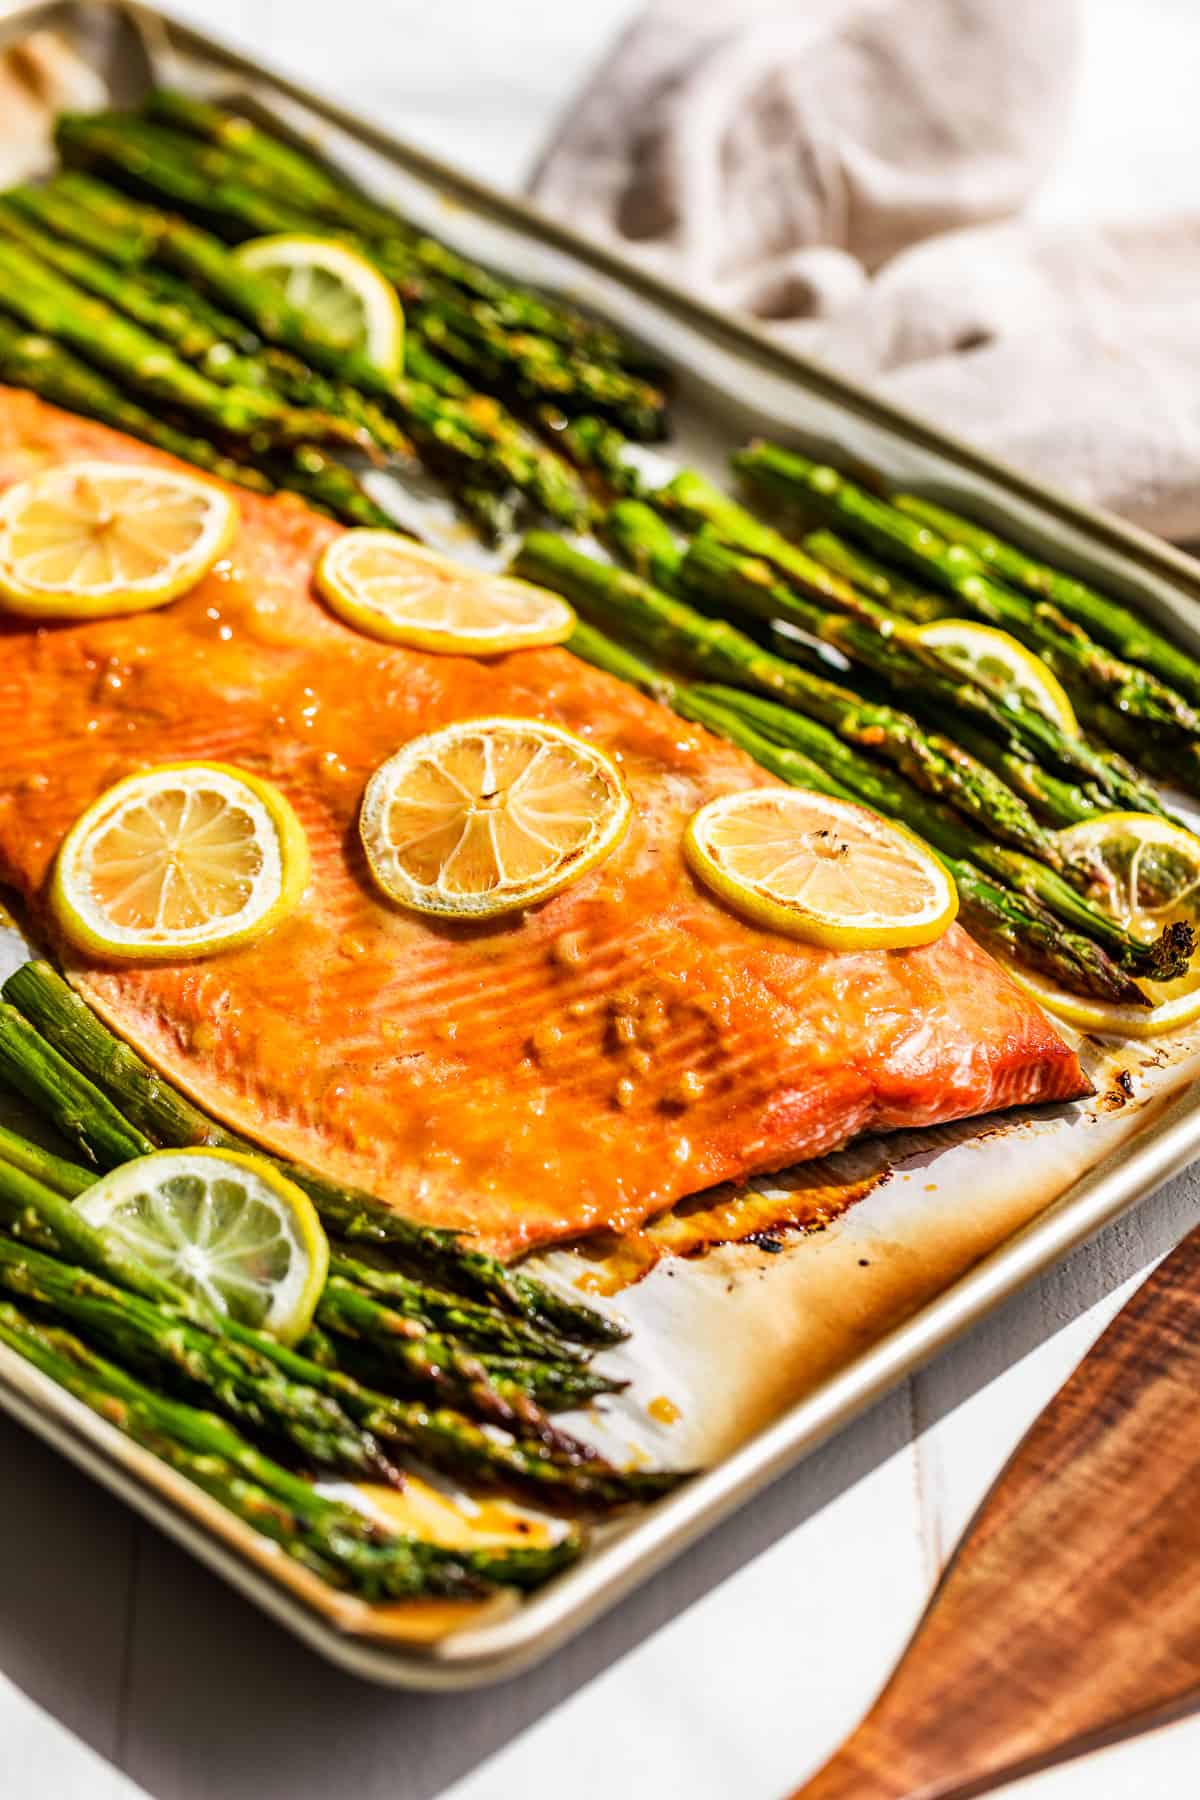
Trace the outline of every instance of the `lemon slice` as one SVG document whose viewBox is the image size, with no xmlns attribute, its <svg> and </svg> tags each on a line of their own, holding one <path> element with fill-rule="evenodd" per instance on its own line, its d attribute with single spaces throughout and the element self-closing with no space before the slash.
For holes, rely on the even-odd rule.
<svg viewBox="0 0 1200 1800">
<path fill-rule="evenodd" d="M 1025 705 L 1051 719 L 1068 735 L 1079 736 L 1079 726 L 1067 693 L 1051 670 L 1021 643 L 1005 631 L 969 620 L 943 619 L 916 627 L 916 638 L 958 668 L 989 686 L 1016 693 Z"/>
<path fill-rule="evenodd" d="M 815 944 L 833 948 L 905 947 L 929 943 L 944 933 L 957 915 L 957 889 L 942 865 L 916 836 L 865 808 L 803 789 L 761 788 L 722 796 L 701 807 L 688 824 L 683 847 L 692 872 L 732 907 L 755 922 Z"/>
<path fill-rule="evenodd" d="M 534 905 L 593 867 L 613 849 L 627 829 L 633 806 L 620 773 L 608 756 L 566 729 L 537 720 L 500 717 L 458 723 L 412 741 L 375 771 L 368 784 L 361 809 L 360 831 L 372 873 L 386 896 L 421 913 L 476 920 Z"/>
<path fill-rule="evenodd" d="M 9 489 L 0 502 L 0 609 L 31 617 L 90 618 L 150 609 L 166 604 L 197 584 L 227 550 L 237 529 L 238 511 L 227 493 L 203 481 L 171 470 L 125 463 L 73 462 L 51 469 Z"/>
<path fill-rule="evenodd" d="M 159 1151 L 123 1164 L 87 1189 L 73 1203 L 85 1220 L 157 1273 L 206 1301 L 216 1312 L 293 1344 L 308 1330 L 326 1279 L 330 1249 L 314 1205 L 306 1194 L 263 1159 L 212 1147 Z"/>
<path fill-rule="evenodd" d="M 1069 861 L 1092 872 L 1090 898 L 1135 936 L 1151 942 L 1166 925 L 1181 919 L 1200 928 L 1200 837 L 1158 815 L 1118 812 L 1082 822 L 1054 834 Z M 1094 1000 L 1062 990 L 1045 977 L 1024 967 L 1010 966 L 1010 974 L 1048 1009 L 1080 1029 L 1102 1035 L 1147 1038 L 1182 1029 L 1200 1018 L 1200 962 L 1199 958 L 1184 976 L 1168 983 L 1140 982 L 1152 1005 L 1148 1009 Z"/>
<path fill-rule="evenodd" d="M 576 622 L 571 607 L 554 593 L 517 579 L 463 567 L 450 559 L 387 530 L 355 529 L 330 542 L 316 569 L 316 584 L 331 608 L 350 624 L 370 636 L 436 652 L 467 655 L 483 655 L 563 642 Z"/>
<path fill-rule="evenodd" d="M 394 287 L 369 259 L 336 240 L 299 235 L 281 234 L 253 239 L 234 250 L 234 257 L 245 269 L 279 282 L 289 305 L 324 332 L 340 349 L 362 353 L 383 372 L 398 373 L 403 362 L 404 314 Z"/>
<path fill-rule="evenodd" d="M 296 904 L 308 880 L 309 860 L 304 831 L 284 796 L 269 784 L 225 764 L 191 763 L 160 766 L 114 784 L 75 824 L 59 849 L 50 900 L 61 929 L 75 944 L 104 957 L 164 960 L 201 956 L 245 942 L 272 927 Z"/>
</svg>

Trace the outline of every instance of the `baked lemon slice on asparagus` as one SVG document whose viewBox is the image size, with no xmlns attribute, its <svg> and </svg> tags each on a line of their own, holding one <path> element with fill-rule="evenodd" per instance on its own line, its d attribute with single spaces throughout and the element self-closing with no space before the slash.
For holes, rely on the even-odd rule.
<svg viewBox="0 0 1200 1800">
<path fill-rule="evenodd" d="M 487 655 L 564 642 L 576 623 L 571 607 L 557 595 L 519 579 L 465 566 L 387 530 L 354 529 L 333 540 L 322 555 L 316 571 L 317 586 L 333 611 L 366 635 L 430 651 L 467 655 Z"/>
<path fill-rule="evenodd" d="M 170 960 L 205 955 L 243 943 L 273 927 L 297 902 L 308 880 L 309 860 L 305 834 L 287 799 L 270 784 L 233 767 L 211 762 L 162 765 L 114 784 L 75 824 L 60 847 L 50 900 L 58 923 L 71 942 L 99 956 L 140 960 Z"/>
<path fill-rule="evenodd" d="M 336 240 L 297 234 L 276 234 L 245 242 L 233 254 L 243 269 L 278 282 L 289 305 L 343 350 L 361 353 L 384 372 L 398 373 L 403 363 L 404 314 L 394 288 L 369 259 Z"/>
<path fill-rule="evenodd" d="M 216 486 L 180 472 L 141 465 L 90 461 L 62 465 L 11 487 L 0 502 L 0 609 L 26 616 L 83 619 L 146 610 L 167 604 L 195 586 L 229 548 L 239 519 L 233 500 Z"/>
<path fill-rule="evenodd" d="M 1004 631 L 966 619 L 944 619 L 916 627 L 915 638 L 985 686 L 1000 684 L 1006 692 L 1016 694 L 1027 707 L 1050 718 L 1066 735 L 1079 736 L 1079 726 L 1066 691 L 1051 670 L 1023 644 Z"/>
<path fill-rule="evenodd" d="M 266 1160 L 218 1148 L 162 1150 L 122 1165 L 85 1190 L 73 1203 L 85 1220 L 160 1275 L 202 1299 L 218 1313 L 293 1344 L 308 1330 L 325 1282 L 329 1257 L 328 1243 L 311 1199 Z"/>
<path fill-rule="evenodd" d="M 598 864 L 619 843 L 630 821 L 632 802 L 617 766 L 603 751 L 564 728 L 534 719 L 496 717 L 457 723 L 411 741 L 373 773 L 365 793 L 360 816 L 361 837 L 374 878 L 387 897 L 419 913 L 476 921 L 537 904 Z"/>
<path fill-rule="evenodd" d="M 1180 919 L 1200 928 L 1200 837 L 1158 815 L 1118 811 L 1079 823 L 1055 834 L 1068 862 L 1092 870 L 1091 898 L 1134 936 L 1152 942 L 1166 926 Z M 1167 983 L 1140 982 L 1151 1004 L 1148 1008 L 1092 1000 L 1060 989 L 1028 966 L 1009 965 L 1013 978 L 1052 1012 L 1085 1032 L 1145 1039 L 1178 1030 L 1200 1019 L 1200 956 L 1184 976 Z"/>
<path fill-rule="evenodd" d="M 911 833 L 861 806 L 802 789 L 762 788 L 726 795 L 707 803 L 689 820 L 684 842 L 685 856 L 695 875 L 732 908 L 755 922 L 816 945 L 844 949 L 914 946 L 929 943 L 944 933 L 957 915 L 957 888 L 937 858 Z"/>
</svg>

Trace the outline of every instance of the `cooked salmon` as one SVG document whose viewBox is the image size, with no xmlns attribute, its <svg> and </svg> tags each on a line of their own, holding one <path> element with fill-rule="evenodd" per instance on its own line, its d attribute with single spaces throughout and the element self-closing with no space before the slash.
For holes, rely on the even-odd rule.
<svg viewBox="0 0 1200 1800">
<path fill-rule="evenodd" d="M 290 499 L 237 494 L 243 524 L 231 555 L 193 592 L 161 612 L 44 629 L 10 618 L 0 633 L 0 876 L 39 913 L 56 851 L 68 826 L 113 782 L 146 765 L 186 759 L 224 760 L 271 779 L 289 796 L 309 836 L 313 875 L 299 913 L 254 945 L 181 965 L 106 966 L 60 951 L 77 986 L 113 1026 L 210 1112 L 279 1153 L 314 1165 L 425 1221 L 468 1228 L 504 1255 L 602 1227 L 623 1228 L 708 1185 L 823 1154 L 860 1133 L 931 1124 L 1088 1091 L 1077 1058 L 1038 1009 L 958 926 L 924 949 L 844 953 L 806 946 L 739 920 L 692 880 L 680 851 L 688 815 L 716 794 L 765 782 L 749 758 L 558 648 L 484 661 L 411 652 L 359 636 L 324 608 L 311 587 L 315 558 L 338 528 Z M 635 802 L 635 824 L 609 860 L 537 909 L 479 927 L 439 923 L 392 908 L 371 885 L 355 824 L 365 782 L 379 763 L 417 733 L 482 714 L 528 715 L 559 722 L 602 745 L 621 762 Z M 169 462 L 149 449 L 20 394 L 0 390 L 0 486 L 73 456 Z"/>
</svg>

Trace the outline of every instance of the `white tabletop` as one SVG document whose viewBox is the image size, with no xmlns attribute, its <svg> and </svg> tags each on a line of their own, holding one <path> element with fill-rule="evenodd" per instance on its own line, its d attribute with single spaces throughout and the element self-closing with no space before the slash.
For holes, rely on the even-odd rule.
<svg viewBox="0 0 1200 1800">
<path fill-rule="evenodd" d="M 332 1672 L 38 1442 L 0 1418 L 0 1785 L 6 1800 L 282 1800 L 609 1800 L 613 1799 L 778 1800 L 828 1754 L 870 1702 L 904 1643 L 959 1533 L 1014 1444 L 1147 1269 L 1200 1218 L 1200 1173 L 1192 1170 L 1020 1298 L 539 1670 L 513 1683 L 466 1698 L 393 1695 Z M 518 183 L 554 114 L 599 48 L 635 9 L 633 0 L 547 5 L 544 0 L 336 0 L 192 0 L 195 17 L 375 111 L 396 129 L 497 180 Z M 1040 204 L 1051 215 L 1181 204 L 1200 199 L 1192 85 L 1181 77 L 1194 27 L 1194 0 L 1088 0 L 1091 33 L 1081 96 L 1059 173 Z M 1005 1800 L 1175 1800 L 1193 1790 L 1200 1751 L 1198 1718 L 1012 1786 Z"/>
</svg>

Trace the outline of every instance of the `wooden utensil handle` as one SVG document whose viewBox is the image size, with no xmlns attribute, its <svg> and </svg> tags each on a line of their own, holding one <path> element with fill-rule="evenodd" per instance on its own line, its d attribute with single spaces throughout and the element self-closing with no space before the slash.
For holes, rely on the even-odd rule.
<svg viewBox="0 0 1200 1800">
<path fill-rule="evenodd" d="M 1143 1285 L 1031 1429 L 986 1499 L 948 1569 L 899 1667 L 869 1715 L 834 1757 L 793 1800 L 959 1800 L 1179 1712 L 1200 1699 L 1200 1359 L 1200 1231 L 1194 1231 Z"/>
</svg>

